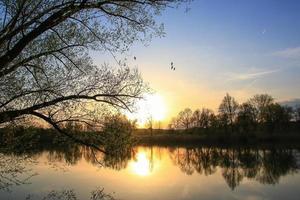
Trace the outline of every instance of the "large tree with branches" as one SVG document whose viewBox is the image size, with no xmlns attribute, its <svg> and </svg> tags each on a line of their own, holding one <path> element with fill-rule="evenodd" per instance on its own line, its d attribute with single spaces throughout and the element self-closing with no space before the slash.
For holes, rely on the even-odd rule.
<svg viewBox="0 0 300 200">
<path fill-rule="evenodd" d="M 28 116 L 33 116 L 45 121 L 61 132 L 61 124 L 66 121 L 74 121 L 89 124 L 97 121 L 98 112 L 104 104 L 123 109 L 131 109 L 135 99 L 140 98 L 146 87 L 138 71 L 118 62 L 119 67 L 114 69 L 107 65 L 99 66 L 94 65 L 90 56 L 90 51 L 109 52 L 115 59 L 114 54 L 126 52 L 135 41 L 144 41 L 155 35 L 162 35 L 164 26 L 156 25 L 154 17 L 167 7 L 176 5 L 185 0 L 0 0 L 0 7 L 0 121 L 0 125 Z"/>
</svg>

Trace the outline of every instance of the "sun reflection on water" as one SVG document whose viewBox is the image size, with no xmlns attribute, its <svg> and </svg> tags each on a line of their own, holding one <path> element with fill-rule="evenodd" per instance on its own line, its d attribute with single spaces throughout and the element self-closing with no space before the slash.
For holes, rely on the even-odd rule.
<svg viewBox="0 0 300 200">
<path fill-rule="evenodd" d="M 147 156 L 146 152 L 142 151 L 140 152 L 138 152 L 136 156 L 136 160 L 131 161 L 129 164 L 130 168 L 133 173 L 138 175 L 141 176 L 147 176 L 151 174 L 152 170 L 151 162 Z"/>
</svg>

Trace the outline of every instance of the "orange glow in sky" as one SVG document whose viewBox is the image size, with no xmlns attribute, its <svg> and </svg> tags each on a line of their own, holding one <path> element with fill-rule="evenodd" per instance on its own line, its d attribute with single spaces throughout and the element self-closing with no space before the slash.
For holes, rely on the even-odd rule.
<svg viewBox="0 0 300 200">
<path fill-rule="evenodd" d="M 157 94 L 152 94 L 150 95 L 146 95 L 145 98 L 137 102 L 136 108 L 136 112 L 127 114 L 130 119 L 136 119 L 138 123 L 138 125 L 142 127 L 146 125 L 148 120 L 153 120 L 153 122 L 156 122 L 164 120 L 167 116 L 167 106 L 164 99 L 161 95 Z"/>
</svg>

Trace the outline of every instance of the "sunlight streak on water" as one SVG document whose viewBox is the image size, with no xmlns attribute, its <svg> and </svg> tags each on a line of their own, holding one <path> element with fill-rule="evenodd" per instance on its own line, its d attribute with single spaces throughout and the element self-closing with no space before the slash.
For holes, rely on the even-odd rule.
<svg viewBox="0 0 300 200">
<path fill-rule="evenodd" d="M 129 165 L 130 168 L 133 173 L 138 175 L 141 176 L 148 176 L 151 172 L 151 168 L 149 160 L 147 157 L 145 152 L 138 152 L 136 160 L 130 162 Z"/>
</svg>

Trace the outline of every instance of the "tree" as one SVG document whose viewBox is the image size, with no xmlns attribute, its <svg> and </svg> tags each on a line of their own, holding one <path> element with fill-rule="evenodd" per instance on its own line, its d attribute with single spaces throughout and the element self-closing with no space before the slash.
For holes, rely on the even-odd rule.
<svg viewBox="0 0 300 200">
<path fill-rule="evenodd" d="M 180 127 L 187 129 L 191 127 L 192 121 L 192 115 L 193 113 L 191 109 L 189 108 L 185 108 L 183 111 L 179 112 L 178 117 L 178 122 Z"/>
<path fill-rule="evenodd" d="M 103 132 L 103 141 L 106 152 L 110 152 L 111 155 L 117 155 L 122 153 L 122 151 L 126 151 L 130 149 L 131 145 L 130 140 L 132 133 L 136 126 L 135 122 L 133 122 L 129 120 L 123 115 L 117 114 L 118 115 L 107 116 L 103 125 L 102 134 Z"/>
<path fill-rule="evenodd" d="M 171 120 L 169 126 L 168 124 L 169 128 L 170 129 L 175 129 L 180 128 L 178 117 L 173 117 Z"/>
<path fill-rule="evenodd" d="M 251 104 L 247 103 L 243 103 L 243 104 L 239 106 L 239 109 L 237 119 L 237 124 L 241 131 L 241 132 L 245 132 L 248 133 L 249 131 L 253 131 L 255 128 L 256 122 L 256 118 L 255 109 Z"/>
<path fill-rule="evenodd" d="M 279 130 L 283 130 L 287 128 L 290 120 L 292 119 L 292 109 L 288 107 L 283 107 L 278 104 L 278 103 L 274 103 L 265 107 L 264 111 L 262 116 L 264 120 L 264 124 L 266 125 L 267 130 L 271 133 L 273 133 L 276 129 Z"/>
<path fill-rule="evenodd" d="M 200 127 L 201 121 L 201 111 L 198 109 L 196 109 L 193 113 L 192 119 L 193 127 L 201 128 Z"/>
<path fill-rule="evenodd" d="M 88 52 L 92 50 L 109 53 L 115 58 L 115 53 L 123 53 L 136 41 L 147 41 L 151 35 L 162 35 L 163 28 L 155 23 L 154 17 L 167 7 L 179 3 L 180 0 L 171 1 L 167 0 L 148 0 L 138 1 L 128 0 L 120 1 L 110 0 L 106 1 L 98 0 L 19 0 L 8 1 L 0 0 L 0 7 L 1 16 L 0 43 L 0 125 L 26 116 L 33 116 L 45 121 L 61 132 L 77 141 L 79 141 L 67 133 L 62 131 L 60 125 L 66 121 L 76 121 L 91 125 L 98 121 L 97 117 L 104 104 L 123 109 L 130 109 L 136 99 L 140 97 L 147 88 L 137 70 L 133 70 L 125 66 L 125 63 L 118 61 L 119 69 L 112 70 L 108 65 L 94 66 Z"/>
<path fill-rule="evenodd" d="M 265 111 L 267 106 L 272 105 L 270 104 L 274 103 L 274 98 L 271 96 L 267 94 L 256 94 L 258 95 L 253 95 L 255 96 L 251 98 L 248 103 L 252 105 L 255 109 L 256 115 L 256 121 L 259 122 L 259 123 L 264 121 L 263 116 L 265 115 L 264 112 Z"/>
<path fill-rule="evenodd" d="M 230 125 L 233 132 L 233 128 L 234 122 L 237 116 L 238 108 L 239 107 L 238 104 L 234 98 L 232 97 L 227 93 L 225 97 L 223 99 L 219 107 L 219 113 L 222 119 L 224 120 L 225 124 L 226 125 Z"/>
<path fill-rule="evenodd" d="M 215 118 L 214 113 L 213 111 L 209 109 L 203 108 L 200 116 L 200 127 L 203 128 L 209 128 L 212 124 L 214 122 L 212 122 L 214 119 Z"/>
<path fill-rule="evenodd" d="M 209 109 L 203 108 L 201 111 L 198 109 L 194 111 L 192 119 L 193 123 L 193 126 L 199 128 L 208 128 L 210 125 L 211 127 L 212 115 L 214 115 L 213 111 Z"/>
</svg>

